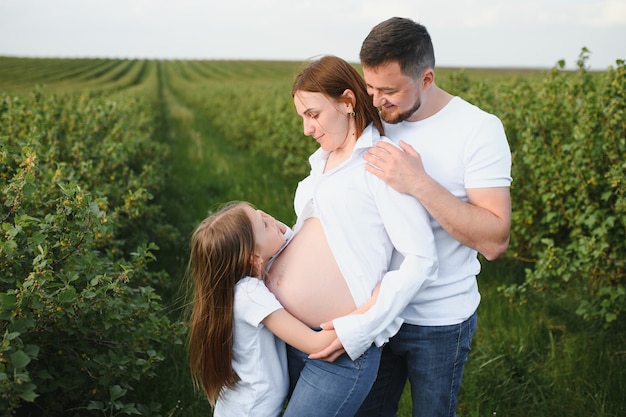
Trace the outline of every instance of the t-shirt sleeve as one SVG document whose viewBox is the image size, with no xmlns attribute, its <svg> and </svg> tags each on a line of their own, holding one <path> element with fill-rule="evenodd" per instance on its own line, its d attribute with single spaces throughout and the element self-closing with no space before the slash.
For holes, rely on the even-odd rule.
<svg viewBox="0 0 626 417">
<path fill-rule="evenodd" d="M 474 134 L 474 139 L 467 141 L 467 147 L 465 151 L 465 188 L 509 187 L 511 183 L 511 152 L 502 123 L 495 115 L 485 115 L 484 119 L 478 125 Z"/>
<path fill-rule="evenodd" d="M 237 315 L 244 321 L 252 326 L 258 327 L 262 325 L 262 321 L 270 314 L 278 310 L 283 308 L 274 295 L 268 290 L 263 281 L 256 278 L 243 278 L 237 285 L 235 289 L 235 309 L 237 309 Z"/>
</svg>

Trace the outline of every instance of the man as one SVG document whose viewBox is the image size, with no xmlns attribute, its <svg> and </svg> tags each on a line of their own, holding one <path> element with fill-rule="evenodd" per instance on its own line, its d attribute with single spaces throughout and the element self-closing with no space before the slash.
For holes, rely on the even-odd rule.
<svg viewBox="0 0 626 417">
<path fill-rule="evenodd" d="M 381 178 L 399 191 L 414 196 L 430 213 L 439 262 L 439 276 L 437 281 L 422 290 L 401 315 L 404 323 L 399 331 L 384 347 L 377 382 L 360 410 L 359 416 L 395 416 L 400 398 L 408 376 L 411 386 L 413 417 L 456 416 L 457 399 L 464 367 L 477 323 L 476 311 L 480 300 L 476 278 L 480 270 L 477 252 L 489 260 L 495 259 L 506 250 L 509 239 L 511 213 L 510 190 L 511 154 L 502 124 L 498 118 L 439 88 L 435 82 L 435 58 L 431 39 L 425 27 L 409 19 L 391 18 L 375 26 L 363 42 L 360 54 L 364 77 L 375 106 L 379 107 L 387 136 L 398 143 L 400 148 L 381 142 L 365 156 L 368 171 Z M 338 342 L 312 357 L 330 359 L 344 348 Z"/>
</svg>

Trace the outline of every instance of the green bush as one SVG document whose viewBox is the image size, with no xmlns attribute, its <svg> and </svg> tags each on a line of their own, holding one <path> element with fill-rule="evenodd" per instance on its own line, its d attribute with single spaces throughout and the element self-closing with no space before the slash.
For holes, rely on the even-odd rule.
<svg viewBox="0 0 626 417">
<path fill-rule="evenodd" d="M 589 73 L 584 66 L 589 52 L 583 49 L 578 64 L 580 69 L 575 73 L 566 73 L 557 67 L 549 73 L 540 88 L 519 83 L 497 98 L 505 111 L 503 117 L 513 152 L 513 182 L 512 187 L 513 215 L 510 252 L 516 258 L 533 263 L 533 267 L 527 269 L 525 282 L 502 287 L 506 294 L 547 294 L 551 296 L 571 298 L 578 301 L 577 313 L 589 322 L 609 326 L 626 312 L 626 170 L 626 68 L 623 61 L 618 61 L 616 67 L 599 74 Z"/>
<path fill-rule="evenodd" d="M 472 82 L 463 71 L 453 74 L 447 81 L 449 89 L 485 109 L 498 115 L 503 121 L 512 152 L 512 216 L 511 239 L 507 255 L 528 264 L 523 282 L 503 285 L 499 289 L 506 295 L 524 302 L 530 297 L 558 297 L 577 301 L 577 314 L 591 324 L 609 326 L 616 324 L 626 311 L 626 180 L 626 68 L 622 59 L 605 72 L 593 73 L 585 68 L 591 53 L 584 47 L 578 59 L 578 71 L 572 72 L 564 71 L 565 61 L 561 62 L 541 79 L 519 78 L 493 82 L 487 87 L 483 81 Z"/>
<path fill-rule="evenodd" d="M 0 105 L 0 181 L 3 185 L 0 195 L 1 212 L 0 257 L 0 408 L 10 415 L 59 415 L 81 415 L 156 414 L 159 405 L 134 402 L 132 392 L 143 379 L 154 376 L 156 367 L 163 359 L 162 348 L 180 340 L 183 331 L 178 323 L 171 323 L 152 285 L 163 283 L 164 274 L 149 269 L 157 245 L 141 239 L 156 231 L 159 209 L 150 203 L 153 194 L 159 191 L 163 179 L 159 174 L 166 155 L 164 147 L 151 139 L 149 107 L 136 100 L 113 100 L 97 96 L 46 96 L 36 93 L 28 99 L 4 96 Z M 138 229 L 153 232 L 139 234 Z"/>
</svg>

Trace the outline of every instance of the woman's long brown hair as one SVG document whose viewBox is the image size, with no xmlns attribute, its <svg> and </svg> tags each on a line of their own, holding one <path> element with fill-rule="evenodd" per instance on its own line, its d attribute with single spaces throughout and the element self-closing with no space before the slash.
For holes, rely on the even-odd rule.
<svg viewBox="0 0 626 417">
<path fill-rule="evenodd" d="M 377 109 L 373 104 L 372 100 L 367 91 L 366 83 L 360 74 L 350 63 L 336 56 L 328 55 L 308 64 L 296 77 L 290 94 L 294 97 L 297 91 L 319 93 L 341 102 L 347 101 L 342 95 L 347 88 L 355 94 L 355 103 L 351 103 L 354 107 L 356 126 L 356 134 L 358 138 L 370 122 L 373 122 L 380 134 L 384 136 L 384 129 Z"/>
<path fill-rule="evenodd" d="M 197 227 L 191 238 L 190 257 L 188 270 L 193 286 L 193 305 L 189 321 L 188 358 L 194 384 L 202 387 L 212 406 L 224 387 L 234 387 L 239 378 L 232 367 L 233 327 L 234 321 L 234 291 L 236 282 L 247 276 L 254 276 L 259 272 L 254 270 L 252 259 L 254 253 L 255 243 L 251 221 L 244 209 L 249 204 L 243 203 L 231 203 L 206 219 Z"/>
</svg>

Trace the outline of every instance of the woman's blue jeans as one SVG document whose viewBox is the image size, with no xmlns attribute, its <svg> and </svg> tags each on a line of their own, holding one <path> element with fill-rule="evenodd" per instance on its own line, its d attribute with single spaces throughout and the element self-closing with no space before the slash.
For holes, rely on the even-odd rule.
<svg viewBox="0 0 626 417">
<path fill-rule="evenodd" d="M 356 415 L 360 417 L 389 417 L 397 415 L 398 404 L 408 377 L 410 383 L 413 406 L 412 417 L 455 417 L 459 390 L 462 379 L 464 366 L 470 349 L 471 340 L 475 333 L 477 324 L 477 312 L 460 324 L 448 326 L 420 326 L 404 324 L 396 335 L 383 347 L 378 377 L 369 395 Z"/>
<path fill-rule="evenodd" d="M 331 363 L 320 360 L 309 360 L 308 355 L 290 346 L 287 347 L 287 351 L 290 379 L 290 398 L 283 417 L 348 417 L 354 415 L 369 392 L 376 378 L 381 354 L 381 349 L 373 345 L 364 354 L 354 362 L 345 353 Z"/>
</svg>

